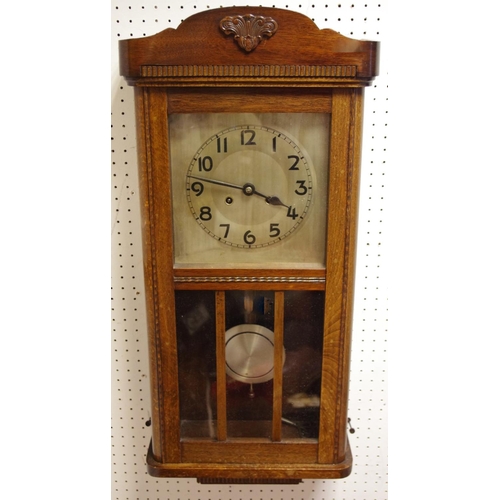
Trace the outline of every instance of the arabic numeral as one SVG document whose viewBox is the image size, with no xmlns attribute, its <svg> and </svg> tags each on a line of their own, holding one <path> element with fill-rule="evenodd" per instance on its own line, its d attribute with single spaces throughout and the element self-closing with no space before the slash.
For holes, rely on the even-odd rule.
<svg viewBox="0 0 500 500">
<path fill-rule="evenodd" d="M 194 192 L 197 197 L 199 196 L 203 193 L 204 189 L 204 187 L 202 183 L 200 182 L 195 182 L 191 184 L 191 191 Z"/>
<path fill-rule="evenodd" d="M 213 161 L 211 157 L 210 156 L 206 156 L 204 157 L 199 157 L 198 159 L 198 163 L 199 171 L 202 172 L 204 171 L 207 172 L 211 171 L 213 167 Z"/>
<path fill-rule="evenodd" d="M 288 159 L 293 160 L 292 166 L 288 169 L 291 170 L 299 170 L 299 167 L 296 165 L 298 164 L 300 160 L 299 156 L 295 155 L 290 155 L 289 154 Z"/>
<path fill-rule="evenodd" d="M 243 237 L 245 243 L 249 245 L 251 245 L 255 243 L 256 239 L 256 237 L 252 234 L 250 230 L 246 232 Z"/>
<path fill-rule="evenodd" d="M 230 224 L 219 224 L 219 226 L 225 228 L 225 232 L 224 233 L 223 238 L 227 238 L 229 233 L 230 228 Z"/>
<path fill-rule="evenodd" d="M 306 181 L 302 180 L 297 180 L 296 183 L 300 186 L 295 191 L 296 194 L 301 195 L 301 196 L 306 194 L 307 192 L 307 188 L 305 185 Z"/>
<path fill-rule="evenodd" d="M 207 206 L 204 206 L 200 208 L 200 213 L 199 218 L 204 221 L 208 221 L 212 219 L 211 208 Z"/>
<path fill-rule="evenodd" d="M 271 223 L 270 226 L 270 231 L 269 236 L 272 237 L 278 237 L 280 234 L 279 224 L 277 223 Z"/>
<path fill-rule="evenodd" d="M 289 206 L 288 209 L 287 213 L 287 217 L 291 217 L 294 221 L 299 215 L 298 215 L 295 207 Z"/>
<path fill-rule="evenodd" d="M 224 137 L 221 141 L 221 137 L 218 137 L 217 140 L 217 152 L 219 153 L 224 152 L 222 153 L 227 153 L 228 149 L 228 141 L 227 137 Z"/>
</svg>

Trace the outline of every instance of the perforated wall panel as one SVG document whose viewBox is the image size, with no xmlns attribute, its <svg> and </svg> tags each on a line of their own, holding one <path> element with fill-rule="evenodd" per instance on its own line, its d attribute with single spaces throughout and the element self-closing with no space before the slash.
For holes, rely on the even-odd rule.
<svg viewBox="0 0 500 500">
<path fill-rule="evenodd" d="M 151 0 L 112 0 L 112 210 L 112 499 L 117 500 L 175 499 L 190 500 L 313 500 L 334 499 L 357 500 L 387 500 L 387 360 L 388 313 L 384 243 L 386 235 L 385 194 L 391 178 L 386 149 L 388 134 L 388 69 L 382 52 L 379 77 L 366 89 L 356 285 L 350 389 L 349 414 L 355 433 L 349 435 L 354 460 L 353 473 L 344 480 L 306 480 L 298 485 L 200 485 L 193 479 L 158 479 L 147 475 L 145 458 L 151 435 L 147 422 L 150 417 L 148 360 L 142 262 L 141 231 L 133 91 L 118 74 L 118 40 L 152 35 L 168 27 L 174 28 L 191 14 L 221 5 L 197 1 L 162 3 Z M 298 11 L 312 18 L 320 28 L 331 28 L 349 37 L 382 41 L 384 47 L 385 0 L 356 0 L 315 3 L 301 0 L 260 1 L 262 6 L 273 6 Z M 231 5 L 247 5 L 248 2 L 232 1 Z"/>
</svg>

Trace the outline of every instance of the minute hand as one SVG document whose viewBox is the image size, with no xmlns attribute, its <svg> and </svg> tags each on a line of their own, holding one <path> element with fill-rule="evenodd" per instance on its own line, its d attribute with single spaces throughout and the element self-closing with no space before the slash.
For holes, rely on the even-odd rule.
<svg viewBox="0 0 500 500">
<path fill-rule="evenodd" d="M 243 191 L 245 195 L 249 196 L 254 194 L 264 198 L 268 204 L 276 206 L 283 206 L 289 209 L 289 206 L 285 204 L 276 196 L 268 196 L 261 193 L 256 190 L 254 185 L 250 183 L 247 183 L 242 186 L 230 183 L 224 181 L 191 175 L 189 177 L 206 182 L 227 187 L 238 189 Z"/>
<path fill-rule="evenodd" d="M 214 184 L 221 185 L 227 187 L 235 188 L 236 189 L 243 190 L 244 186 L 237 185 L 223 181 L 212 179 L 191 175 L 189 175 L 189 177 L 206 182 Z"/>
</svg>

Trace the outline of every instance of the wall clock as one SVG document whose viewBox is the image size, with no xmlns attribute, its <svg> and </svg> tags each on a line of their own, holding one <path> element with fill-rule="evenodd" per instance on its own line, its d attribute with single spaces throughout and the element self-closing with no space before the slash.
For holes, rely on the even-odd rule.
<svg viewBox="0 0 500 500">
<path fill-rule="evenodd" d="M 139 154 L 152 404 L 152 438 L 147 460 L 149 473 L 158 477 L 196 477 L 201 482 L 295 483 L 306 478 L 340 478 L 349 475 L 353 464 L 347 434 L 347 409 L 363 98 L 363 92 L 377 74 L 378 42 L 351 40 L 332 30 L 321 30 L 307 17 L 290 11 L 259 7 L 233 7 L 210 10 L 189 17 L 176 29 L 168 29 L 150 37 L 120 41 L 120 73 L 134 86 Z"/>
</svg>

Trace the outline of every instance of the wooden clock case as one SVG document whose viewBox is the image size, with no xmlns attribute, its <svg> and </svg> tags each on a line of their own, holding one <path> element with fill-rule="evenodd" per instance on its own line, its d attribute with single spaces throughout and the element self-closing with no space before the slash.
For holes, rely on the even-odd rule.
<svg viewBox="0 0 500 500">
<path fill-rule="evenodd" d="M 351 472 L 352 457 L 347 436 L 347 412 L 361 143 L 363 92 L 377 74 L 378 43 L 347 38 L 332 30 L 320 30 L 308 17 L 291 11 L 259 7 L 232 7 L 206 11 L 189 17 L 176 29 L 168 29 L 150 37 L 120 41 L 120 72 L 135 89 L 136 112 L 143 228 L 143 248 L 147 303 L 152 409 L 152 438 L 147 460 L 149 474 L 159 477 L 195 477 L 202 482 L 296 483 L 305 478 L 343 478 Z M 174 265 L 168 118 L 171 113 L 223 113 L 236 111 L 256 113 L 287 112 L 330 113 L 330 127 L 328 201 L 326 255 L 324 269 L 256 269 L 178 268 Z M 319 290 L 325 293 L 319 433 L 317 439 L 286 440 L 281 433 L 280 411 L 281 377 L 278 369 L 274 379 L 272 439 L 228 437 L 225 418 L 224 325 L 222 310 L 225 290 L 273 290 L 278 303 L 287 290 Z M 214 440 L 182 439 L 180 431 L 179 381 L 175 293 L 180 290 L 213 290 L 218 318 L 216 349 L 217 361 L 217 434 Z M 275 366 L 280 366 L 282 353 L 278 347 L 275 351 Z M 276 346 L 282 345 L 278 324 Z"/>
</svg>

